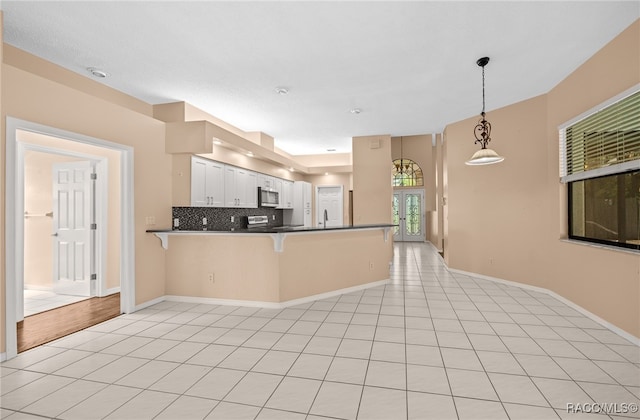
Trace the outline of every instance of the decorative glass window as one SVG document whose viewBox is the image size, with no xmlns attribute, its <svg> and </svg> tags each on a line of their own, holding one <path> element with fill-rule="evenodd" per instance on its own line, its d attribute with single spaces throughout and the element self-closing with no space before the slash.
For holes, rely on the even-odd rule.
<svg viewBox="0 0 640 420">
<path fill-rule="evenodd" d="M 392 185 L 400 187 L 408 187 L 423 186 L 424 184 L 422 170 L 417 163 L 409 159 L 401 158 L 403 159 L 397 159 L 393 161 L 392 174 Z"/>
</svg>

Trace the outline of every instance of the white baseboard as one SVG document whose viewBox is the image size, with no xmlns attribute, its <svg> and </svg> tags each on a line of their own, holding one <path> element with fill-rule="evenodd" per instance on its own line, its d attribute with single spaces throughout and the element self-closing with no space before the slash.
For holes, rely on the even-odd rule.
<svg viewBox="0 0 640 420">
<path fill-rule="evenodd" d="M 137 312 L 138 311 L 162 302 L 165 301 L 165 296 L 161 296 L 161 297 L 156 298 L 135 306 L 133 312 Z"/>
<path fill-rule="evenodd" d="M 0 353 L 0 362 L 3 362 L 7 360 L 7 356 L 6 353 L 2 352 L 4 353 Z"/>
<path fill-rule="evenodd" d="M 113 294 L 120 293 L 121 289 L 121 288 L 119 285 L 118 287 L 110 288 L 106 290 L 106 292 L 105 296 L 108 296 Z"/>
<path fill-rule="evenodd" d="M 165 295 L 164 297 L 166 301 L 203 304 L 234 306 L 254 307 L 274 309 L 280 309 L 283 304 L 275 302 L 259 301 L 239 300 L 212 298 L 196 297 L 173 295 Z"/>
<path fill-rule="evenodd" d="M 388 284 L 390 280 L 387 279 L 378 281 L 341 289 L 283 302 L 276 302 L 256 301 L 225 299 L 198 297 L 167 295 L 151 300 L 136 306 L 134 312 L 151 306 L 164 301 L 169 301 L 191 303 L 219 305 L 235 306 L 254 307 L 273 309 L 282 309 L 315 301 L 370 288 Z"/>
<path fill-rule="evenodd" d="M 456 269 L 448 268 L 449 272 L 457 273 L 468 276 L 513 286 L 546 294 L 560 301 L 586 316 L 592 320 L 632 343 L 640 347 L 640 338 L 633 335 L 612 324 L 573 302 L 551 290 L 536 286 L 525 284 L 484 275 Z"/>
<path fill-rule="evenodd" d="M 388 279 L 383 280 L 345 288 L 297 299 L 287 301 L 280 303 L 286 307 L 294 306 L 307 303 L 321 299 L 324 299 L 340 295 L 354 292 L 371 288 L 388 284 L 391 281 Z"/>
</svg>

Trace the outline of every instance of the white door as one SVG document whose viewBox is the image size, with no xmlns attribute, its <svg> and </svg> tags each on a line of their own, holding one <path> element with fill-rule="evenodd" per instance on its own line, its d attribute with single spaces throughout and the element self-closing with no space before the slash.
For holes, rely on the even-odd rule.
<svg viewBox="0 0 640 420">
<path fill-rule="evenodd" d="M 393 224 L 399 225 L 394 228 L 394 241 L 425 241 L 425 233 L 424 190 L 395 190 L 393 196 Z"/>
<path fill-rule="evenodd" d="M 92 177 L 94 170 L 89 161 L 81 161 L 53 165 L 53 254 L 54 258 L 53 279 L 53 289 L 55 293 L 82 296 L 92 296 L 91 282 L 93 247 L 93 232 L 92 228 L 94 207 Z"/>
<path fill-rule="evenodd" d="M 316 202 L 318 203 L 316 216 L 318 221 L 318 226 L 324 227 L 341 226 L 343 225 L 343 186 L 318 186 L 316 192 L 317 199 Z"/>
</svg>

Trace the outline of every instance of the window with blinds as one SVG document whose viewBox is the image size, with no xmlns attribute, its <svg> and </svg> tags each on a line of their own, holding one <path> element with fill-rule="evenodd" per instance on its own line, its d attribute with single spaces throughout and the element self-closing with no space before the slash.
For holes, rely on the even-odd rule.
<svg viewBox="0 0 640 420">
<path fill-rule="evenodd" d="M 637 86 L 634 91 L 624 93 L 613 99 L 605 106 L 577 118 L 560 129 L 561 150 L 561 181 L 568 184 L 568 208 L 569 238 L 574 239 L 640 250 L 640 91 Z"/>
<path fill-rule="evenodd" d="M 567 126 L 560 130 L 561 148 L 561 181 L 567 182 L 617 173 L 640 168 L 640 91 L 637 91 Z"/>
</svg>

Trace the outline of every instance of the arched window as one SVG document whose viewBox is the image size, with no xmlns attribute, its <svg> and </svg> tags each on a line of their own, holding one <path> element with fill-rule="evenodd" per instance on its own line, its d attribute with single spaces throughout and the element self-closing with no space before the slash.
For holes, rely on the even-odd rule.
<svg viewBox="0 0 640 420">
<path fill-rule="evenodd" d="M 397 159 L 393 161 L 392 174 L 392 186 L 409 187 L 422 186 L 424 185 L 423 178 L 423 174 L 422 170 L 417 163 L 409 159 L 401 158 L 403 159 Z"/>
</svg>

